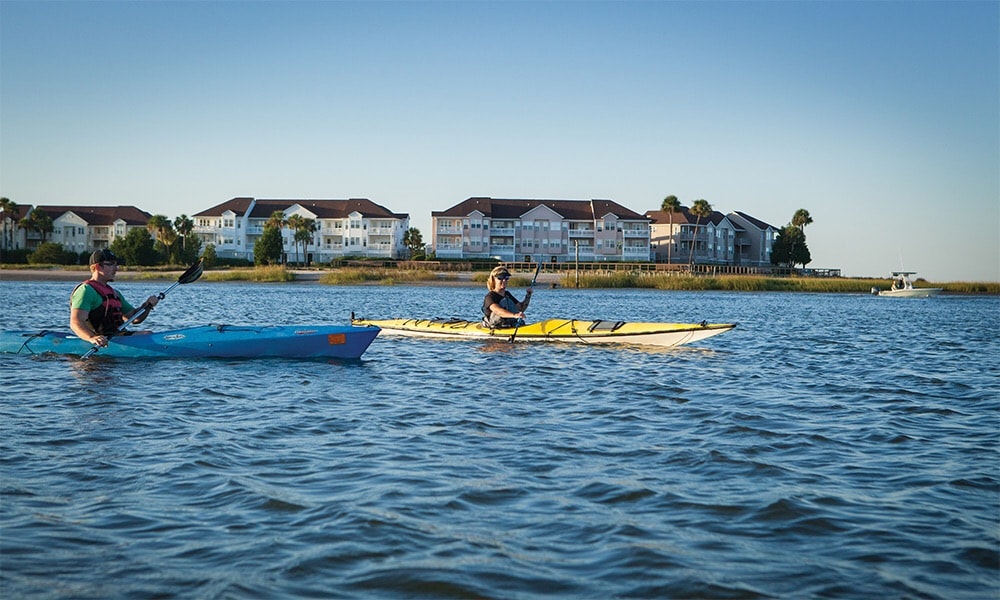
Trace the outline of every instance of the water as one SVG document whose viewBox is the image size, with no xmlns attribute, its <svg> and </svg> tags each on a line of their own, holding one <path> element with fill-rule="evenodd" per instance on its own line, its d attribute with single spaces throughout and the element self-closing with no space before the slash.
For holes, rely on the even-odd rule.
<svg viewBox="0 0 1000 600">
<path fill-rule="evenodd" d="M 1000 298 L 879 299 L 863 295 L 772 294 L 539 289 L 530 316 L 654 320 L 741 322 L 737 329 L 692 347 L 656 351 L 563 345 L 428 341 L 380 336 L 360 361 L 92 360 L 0 356 L 3 397 L 0 415 L 0 596 L 7 598 L 242 597 L 723 598 L 1000 598 Z M 474 316 L 484 291 L 477 288 L 221 284 L 201 282 L 174 289 L 146 323 L 156 329 L 212 323 L 346 323 L 352 310 L 369 318 Z M 64 328 L 70 283 L 0 282 L 7 307 L 3 329 Z M 118 286 L 136 301 L 166 286 L 129 281 Z"/>
</svg>

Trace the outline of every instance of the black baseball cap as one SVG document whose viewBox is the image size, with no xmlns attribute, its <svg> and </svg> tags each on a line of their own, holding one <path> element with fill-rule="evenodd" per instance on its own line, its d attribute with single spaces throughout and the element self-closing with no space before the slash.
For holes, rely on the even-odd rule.
<svg viewBox="0 0 1000 600">
<path fill-rule="evenodd" d="M 89 264 L 92 265 L 104 262 L 114 262 L 120 265 L 125 263 L 120 259 L 108 248 L 104 248 L 95 251 L 91 254 Z"/>
</svg>

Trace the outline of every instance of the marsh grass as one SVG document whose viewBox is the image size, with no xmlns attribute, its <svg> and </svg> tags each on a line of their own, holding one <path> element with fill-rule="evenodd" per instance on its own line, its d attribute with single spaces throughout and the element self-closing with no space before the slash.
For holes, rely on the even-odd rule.
<svg viewBox="0 0 1000 600">
<path fill-rule="evenodd" d="M 434 272 L 426 270 L 410 270 L 375 268 L 340 268 L 322 274 L 319 279 L 320 284 L 335 285 L 346 285 L 370 283 L 376 282 L 385 285 L 392 285 L 402 283 L 415 283 L 433 281 L 439 281 L 439 277 Z"/>
<path fill-rule="evenodd" d="M 207 271 L 203 274 L 202 278 L 208 281 L 215 281 L 219 282 L 230 281 L 273 282 L 288 282 L 296 280 L 294 274 L 281 265 L 275 265 L 273 266 L 261 266 L 250 268 L 233 268 L 222 271 Z"/>
<path fill-rule="evenodd" d="M 889 289 L 892 282 L 888 279 L 858 278 L 812 278 L 744 276 L 727 276 L 703 277 L 629 273 L 581 274 L 579 281 L 579 288 L 644 288 L 665 290 L 694 291 L 700 290 L 753 292 L 776 291 L 823 293 L 870 293 L 872 288 Z M 941 287 L 946 292 L 972 294 L 1000 294 L 1000 283 L 972 282 L 961 282 L 934 284 L 919 279 L 915 287 Z M 560 279 L 560 285 L 566 287 L 577 287 L 576 275 L 568 272 Z"/>
</svg>

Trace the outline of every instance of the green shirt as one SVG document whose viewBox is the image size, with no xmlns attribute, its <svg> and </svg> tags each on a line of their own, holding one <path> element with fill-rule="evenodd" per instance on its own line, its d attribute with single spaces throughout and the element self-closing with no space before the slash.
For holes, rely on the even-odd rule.
<svg viewBox="0 0 1000 600">
<path fill-rule="evenodd" d="M 73 292 L 71 296 L 71 309 L 81 309 L 89 312 L 99 307 L 103 304 L 103 297 L 91 286 L 84 283 L 78 286 Z M 114 290 L 115 294 L 121 303 L 123 316 L 134 310 L 134 307 L 126 301 L 118 290 Z"/>
</svg>

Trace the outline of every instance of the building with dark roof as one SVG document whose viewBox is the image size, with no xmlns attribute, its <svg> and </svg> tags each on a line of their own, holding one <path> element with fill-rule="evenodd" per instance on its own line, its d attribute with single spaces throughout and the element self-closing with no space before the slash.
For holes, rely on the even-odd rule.
<svg viewBox="0 0 1000 600">
<path fill-rule="evenodd" d="M 727 218 L 737 226 L 741 231 L 737 239 L 736 258 L 736 264 L 770 266 L 772 246 L 779 229 L 767 223 L 740 211 L 728 213 Z"/>
<path fill-rule="evenodd" d="M 274 213 L 281 213 L 283 220 L 295 215 L 314 221 L 317 227 L 304 249 L 305 256 L 297 257 L 301 243 L 296 244 L 294 231 L 283 229 L 285 258 L 305 262 L 325 262 L 346 257 L 405 258 L 406 249 L 403 243 L 403 235 L 409 227 L 409 215 L 394 213 L 385 207 L 366 199 L 260 199 L 240 196 L 193 215 L 195 233 L 207 244 L 214 244 L 217 255 L 224 258 L 244 258 L 252 261 L 255 242 L 263 235 L 265 225 Z"/>
<path fill-rule="evenodd" d="M 507 261 L 565 262 L 577 258 L 584 261 L 650 261 L 649 219 L 611 200 L 500 199 L 485 197 L 472 197 L 446 210 L 432 212 L 432 246 L 438 258 L 497 258 Z"/>
<path fill-rule="evenodd" d="M 776 229 L 759 220 L 739 212 L 725 214 L 714 210 L 710 216 L 699 219 L 683 206 L 680 211 L 670 213 L 661 210 L 647 211 L 644 215 L 650 219 L 650 232 L 653 257 L 656 262 L 679 264 L 697 263 L 702 264 L 744 266 L 770 266 L 770 252 Z"/>
<path fill-rule="evenodd" d="M 152 214 L 132 206 L 40 205 L 27 210 L 41 210 L 52 220 L 53 230 L 43 241 L 41 235 L 36 231 L 22 231 L 25 241 L 25 248 L 34 248 L 44 241 L 54 242 L 62 245 L 64 250 L 79 253 L 110 246 L 116 239 L 122 238 L 132 229 L 144 229 Z"/>
</svg>

